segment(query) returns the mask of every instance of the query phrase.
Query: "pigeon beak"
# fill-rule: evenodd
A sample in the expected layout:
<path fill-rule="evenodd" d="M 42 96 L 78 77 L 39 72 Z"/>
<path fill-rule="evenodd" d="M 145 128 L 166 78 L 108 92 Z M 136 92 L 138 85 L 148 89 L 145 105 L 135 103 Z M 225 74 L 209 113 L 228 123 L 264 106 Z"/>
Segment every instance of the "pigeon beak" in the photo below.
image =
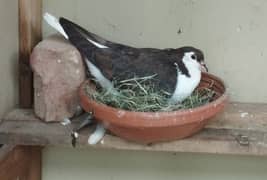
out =
<path fill-rule="evenodd" d="M 201 71 L 204 72 L 208 72 L 208 69 L 205 63 L 203 62 L 205 61 L 201 61 L 200 63 L 201 67 Z"/>

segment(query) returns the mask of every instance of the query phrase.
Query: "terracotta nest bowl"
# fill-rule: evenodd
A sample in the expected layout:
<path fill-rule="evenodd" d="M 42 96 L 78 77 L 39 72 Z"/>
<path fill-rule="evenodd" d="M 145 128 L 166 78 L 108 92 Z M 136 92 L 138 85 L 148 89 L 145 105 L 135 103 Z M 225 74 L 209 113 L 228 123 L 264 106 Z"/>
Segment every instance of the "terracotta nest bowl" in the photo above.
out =
<path fill-rule="evenodd" d="M 222 80 L 212 74 L 203 73 L 200 84 L 198 88 L 206 87 L 216 92 L 216 94 L 211 102 L 202 106 L 190 109 L 167 112 L 137 112 L 124 110 L 111 107 L 93 100 L 88 96 L 84 90 L 86 85 L 91 82 L 89 80 L 85 81 L 80 88 L 80 101 L 83 108 L 89 112 L 93 112 L 96 120 L 102 122 L 107 129 L 114 134 L 125 139 L 141 143 L 151 143 L 181 139 L 192 135 L 201 130 L 207 122 L 224 108 L 227 101 L 226 89 Z"/>

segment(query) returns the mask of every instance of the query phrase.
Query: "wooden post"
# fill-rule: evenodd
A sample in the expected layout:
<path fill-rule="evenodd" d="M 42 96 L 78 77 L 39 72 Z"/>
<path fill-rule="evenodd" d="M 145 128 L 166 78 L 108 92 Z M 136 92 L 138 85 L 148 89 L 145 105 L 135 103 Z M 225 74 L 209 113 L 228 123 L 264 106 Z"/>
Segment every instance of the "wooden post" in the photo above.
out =
<path fill-rule="evenodd" d="M 0 179 L 3 180 L 18 180 L 16 179 L 23 180 L 40 180 L 41 178 L 41 151 L 40 147 L 20 146 L 18 146 L 14 148 L 14 149 L 7 153 L 7 155 L 1 160 L 0 167 Z"/>
<path fill-rule="evenodd" d="M 30 67 L 29 58 L 32 50 L 35 45 L 41 40 L 42 34 L 41 26 L 42 22 L 42 0 L 18 0 L 19 16 L 19 103 L 21 108 L 33 108 L 33 74 Z M 17 146 L 10 152 L 4 157 L 0 161 L 0 179 L 7 180 L 14 180 L 18 179 L 23 180 L 41 180 L 41 147 L 25 146 Z"/>
<path fill-rule="evenodd" d="M 21 108 L 33 108 L 33 74 L 29 64 L 30 56 L 32 50 L 37 43 L 41 40 L 42 36 L 42 0 L 19 0 L 19 38 L 19 103 Z M 41 147 L 33 147 L 29 146 L 25 147 L 19 146 L 9 155 L 13 161 L 21 162 L 22 166 L 17 168 L 13 167 L 10 173 L 13 174 L 16 170 L 18 174 L 21 171 L 22 179 L 29 180 L 41 180 Z M 16 159 L 12 158 L 12 156 L 18 157 Z"/>
<path fill-rule="evenodd" d="M 35 45 L 41 40 L 42 34 L 41 26 L 42 22 L 42 0 L 19 0 L 19 57 L 19 103 L 22 108 L 32 108 L 33 102 L 33 75 L 29 63 L 29 58 L 32 50 Z"/>

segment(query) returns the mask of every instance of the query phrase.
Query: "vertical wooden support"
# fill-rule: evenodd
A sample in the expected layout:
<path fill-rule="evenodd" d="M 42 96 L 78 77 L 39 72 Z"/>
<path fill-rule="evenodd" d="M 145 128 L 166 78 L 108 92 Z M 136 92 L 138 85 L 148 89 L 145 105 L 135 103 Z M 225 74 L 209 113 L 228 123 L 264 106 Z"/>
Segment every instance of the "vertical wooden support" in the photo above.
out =
<path fill-rule="evenodd" d="M 32 108 L 33 102 L 33 75 L 29 63 L 29 58 L 32 50 L 35 45 L 41 40 L 42 34 L 41 26 L 42 22 L 42 0 L 19 0 L 19 57 L 19 103 L 22 108 Z"/>
<path fill-rule="evenodd" d="M 19 101 L 20 107 L 25 108 L 32 108 L 33 104 L 33 75 L 30 67 L 29 60 L 30 55 L 33 48 L 41 39 L 42 35 L 41 27 L 42 17 L 42 0 L 18 0 L 19 16 Z M 3 180 L 41 180 L 41 147 L 23 146 L 17 146 L 4 157 L 0 158 L 0 179 Z"/>
<path fill-rule="evenodd" d="M 19 101 L 20 107 L 25 108 L 33 108 L 33 74 L 31 70 L 29 60 L 32 50 L 37 43 L 41 40 L 42 36 L 42 0 L 19 0 L 19 39 Z M 41 180 L 41 147 L 21 146 L 17 146 L 13 152 L 9 154 L 11 161 L 15 161 L 15 164 L 18 164 L 17 167 L 13 167 L 9 175 L 13 175 L 16 171 L 21 176 L 20 179 L 27 180 Z"/>
<path fill-rule="evenodd" d="M 21 146 L 17 146 L 11 151 L 1 160 L 0 167 L 0 179 L 3 180 L 18 180 L 16 179 L 23 180 L 40 180 L 41 178 L 41 151 L 40 147 Z"/>

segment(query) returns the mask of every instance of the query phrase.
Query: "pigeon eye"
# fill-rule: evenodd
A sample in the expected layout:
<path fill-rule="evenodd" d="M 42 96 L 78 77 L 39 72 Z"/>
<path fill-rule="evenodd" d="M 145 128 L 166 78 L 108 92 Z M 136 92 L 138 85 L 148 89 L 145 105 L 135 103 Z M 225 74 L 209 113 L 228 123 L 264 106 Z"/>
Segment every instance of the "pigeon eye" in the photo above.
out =
<path fill-rule="evenodd" d="M 196 56 L 195 55 L 191 55 L 191 58 L 195 60 L 196 60 Z"/>

